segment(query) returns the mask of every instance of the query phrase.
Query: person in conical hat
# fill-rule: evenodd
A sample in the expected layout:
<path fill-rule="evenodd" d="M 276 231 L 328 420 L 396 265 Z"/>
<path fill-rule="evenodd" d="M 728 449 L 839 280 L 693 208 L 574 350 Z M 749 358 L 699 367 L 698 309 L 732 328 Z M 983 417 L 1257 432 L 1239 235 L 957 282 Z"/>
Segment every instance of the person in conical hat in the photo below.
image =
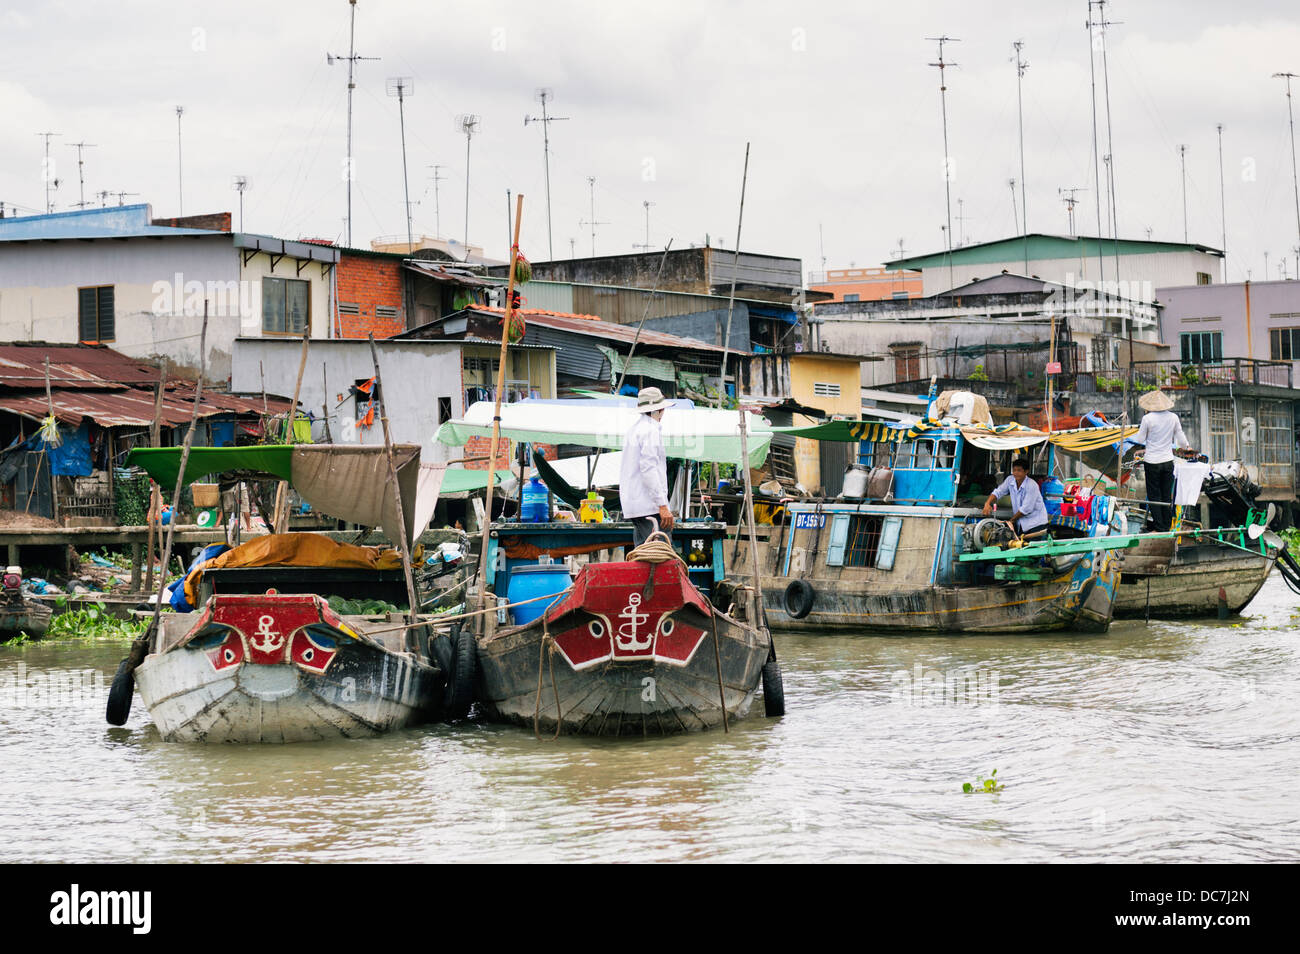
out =
<path fill-rule="evenodd" d="M 661 530 L 670 531 L 675 521 L 668 500 L 666 457 L 660 423 L 665 409 L 672 405 L 657 387 L 646 387 L 637 394 L 637 419 L 624 438 L 619 487 L 620 502 L 624 518 L 632 521 L 634 546 L 644 543 L 652 533 Z"/>
<path fill-rule="evenodd" d="M 1172 522 L 1175 479 L 1174 450 L 1190 448 L 1177 414 L 1173 412 L 1174 401 L 1162 391 L 1154 390 L 1144 394 L 1138 402 L 1144 413 L 1139 430 L 1132 440 L 1145 446 L 1143 463 L 1152 529 L 1161 532 L 1168 531 Z"/>

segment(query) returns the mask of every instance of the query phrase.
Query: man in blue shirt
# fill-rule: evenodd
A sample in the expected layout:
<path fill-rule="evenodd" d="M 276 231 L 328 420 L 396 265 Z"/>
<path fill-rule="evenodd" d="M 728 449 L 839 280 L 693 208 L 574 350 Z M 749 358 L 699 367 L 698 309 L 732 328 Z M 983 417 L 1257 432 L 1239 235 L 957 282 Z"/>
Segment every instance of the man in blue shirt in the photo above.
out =
<path fill-rule="evenodd" d="M 1012 473 L 990 494 L 983 507 L 983 515 L 990 516 L 994 513 L 995 501 L 1010 495 L 1013 515 L 1009 523 L 1022 535 L 1044 528 L 1048 522 L 1048 516 L 1038 484 L 1028 476 L 1029 462 L 1026 458 L 1019 458 L 1012 462 Z"/>

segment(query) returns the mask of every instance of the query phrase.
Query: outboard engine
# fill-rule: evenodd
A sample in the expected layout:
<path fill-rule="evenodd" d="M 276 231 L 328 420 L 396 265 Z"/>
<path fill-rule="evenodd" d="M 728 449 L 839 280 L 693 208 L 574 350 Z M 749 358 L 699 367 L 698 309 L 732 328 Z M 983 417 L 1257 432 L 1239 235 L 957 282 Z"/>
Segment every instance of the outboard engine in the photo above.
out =
<path fill-rule="evenodd" d="M 973 524 L 966 524 L 963 528 L 969 544 L 968 549 L 972 552 L 982 550 L 988 547 L 1005 545 L 1014 539 L 1014 533 L 1005 521 L 992 517 L 986 517 Z"/>
<path fill-rule="evenodd" d="M 1241 527 L 1248 523 L 1256 500 L 1262 489 L 1258 484 L 1251 480 L 1248 470 L 1236 461 L 1227 461 L 1214 464 L 1203 483 L 1203 490 L 1209 501 L 1209 523 L 1211 528 L 1228 527 Z"/>
<path fill-rule="evenodd" d="M 24 602 L 21 587 L 22 581 L 22 571 L 20 566 L 10 565 L 6 569 L 0 582 L 0 601 L 10 605 L 20 605 Z"/>

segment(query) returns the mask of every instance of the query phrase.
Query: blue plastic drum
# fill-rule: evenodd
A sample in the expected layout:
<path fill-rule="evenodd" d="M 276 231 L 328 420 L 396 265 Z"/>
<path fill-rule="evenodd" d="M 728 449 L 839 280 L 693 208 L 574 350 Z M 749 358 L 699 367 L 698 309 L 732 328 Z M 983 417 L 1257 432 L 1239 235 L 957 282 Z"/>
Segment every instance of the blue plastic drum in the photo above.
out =
<path fill-rule="evenodd" d="M 538 619 L 571 585 L 569 574 L 564 564 L 536 565 L 517 565 L 511 570 L 508 594 L 509 602 L 513 604 L 539 597 L 552 597 L 521 605 L 511 610 L 516 625 L 526 625 Z"/>

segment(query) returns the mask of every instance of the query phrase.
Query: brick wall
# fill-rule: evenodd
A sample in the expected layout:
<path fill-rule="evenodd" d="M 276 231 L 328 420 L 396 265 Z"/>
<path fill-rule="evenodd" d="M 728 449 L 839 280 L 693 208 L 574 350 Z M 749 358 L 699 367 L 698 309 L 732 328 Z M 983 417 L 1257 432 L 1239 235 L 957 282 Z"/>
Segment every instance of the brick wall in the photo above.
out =
<path fill-rule="evenodd" d="M 406 315 L 402 292 L 401 261 L 396 259 L 385 259 L 354 255 L 343 250 L 337 266 L 337 302 L 340 307 L 339 322 L 339 333 L 342 338 L 364 338 L 371 332 L 377 338 L 386 338 L 406 330 Z M 397 309 L 397 318 L 379 317 L 376 312 L 381 305 Z M 346 314 L 342 309 L 349 305 L 357 305 L 360 314 Z"/>

